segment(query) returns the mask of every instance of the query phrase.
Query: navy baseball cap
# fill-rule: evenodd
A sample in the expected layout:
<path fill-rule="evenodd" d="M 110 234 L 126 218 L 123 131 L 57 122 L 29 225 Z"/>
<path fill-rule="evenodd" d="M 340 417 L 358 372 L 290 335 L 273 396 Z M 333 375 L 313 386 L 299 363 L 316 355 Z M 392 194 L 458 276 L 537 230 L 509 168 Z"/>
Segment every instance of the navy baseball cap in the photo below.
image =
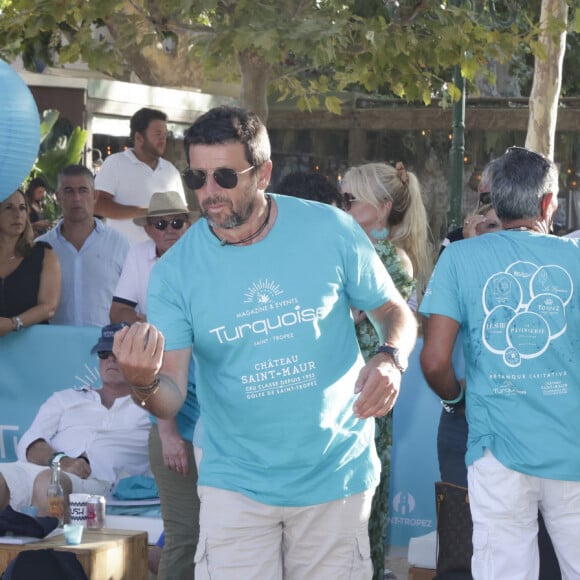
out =
<path fill-rule="evenodd" d="M 122 323 L 111 324 L 104 326 L 101 331 L 101 335 L 97 343 L 93 346 L 91 350 L 91 355 L 99 352 L 112 352 L 114 336 L 116 332 L 129 325 L 129 324 L 125 322 L 120 322 Z"/>

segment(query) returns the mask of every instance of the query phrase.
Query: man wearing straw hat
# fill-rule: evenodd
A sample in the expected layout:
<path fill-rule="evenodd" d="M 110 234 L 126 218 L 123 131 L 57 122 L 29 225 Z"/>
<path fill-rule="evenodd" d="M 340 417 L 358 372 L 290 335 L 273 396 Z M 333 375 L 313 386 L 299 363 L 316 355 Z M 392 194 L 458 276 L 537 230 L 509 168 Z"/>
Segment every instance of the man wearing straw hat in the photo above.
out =
<path fill-rule="evenodd" d="M 131 247 L 124 264 L 123 269 L 113 296 L 110 312 L 111 322 L 126 322 L 145 321 L 147 287 L 150 273 L 157 260 L 176 242 L 180 239 L 194 219 L 196 214 L 188 209 L 179 193 L 174 191 L 155 192 L 150 201 L 147 216 L 134 218 L 133 222 L 138 226 L 142 226 L 149 239 Z"/>

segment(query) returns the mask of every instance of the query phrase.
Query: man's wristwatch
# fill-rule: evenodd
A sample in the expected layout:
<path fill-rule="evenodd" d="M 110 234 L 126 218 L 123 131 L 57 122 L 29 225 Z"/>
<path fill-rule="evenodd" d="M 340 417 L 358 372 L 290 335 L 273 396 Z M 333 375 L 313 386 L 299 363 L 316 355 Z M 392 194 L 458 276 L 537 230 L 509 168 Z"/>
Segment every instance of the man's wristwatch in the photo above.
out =
<path fill-rule="evenodd" d="M 384 353 L 391 355 L 392 358 L 395 365 L 400 372 L 403 373 L 407 370 L 408 366 L 408 360 L 404 359 L 400 352 L 398 348 L 388 344 L 383 344 L 376 349 L 375 354 Z"/>
<path fill-rule="evenodd" d="M 16 316 L 11 319 L 13 326 L 13 332 L 17 332 L 21 331 L 23 327 L 23 323 L 20 317 Z"/>

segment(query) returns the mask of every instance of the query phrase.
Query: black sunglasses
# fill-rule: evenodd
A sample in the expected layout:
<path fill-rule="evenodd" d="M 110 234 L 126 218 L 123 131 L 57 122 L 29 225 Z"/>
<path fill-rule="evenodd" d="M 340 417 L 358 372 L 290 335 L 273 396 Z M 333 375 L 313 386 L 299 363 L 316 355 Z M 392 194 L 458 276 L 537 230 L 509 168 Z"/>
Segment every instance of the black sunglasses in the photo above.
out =
<path fill-rule="evenodd" d="M 350 211 L 353 202 L 357 201 L 353 194 L 347 192 L 343 192 L 342 195 L 343 209 L 346 211 Z"/>
<path fill-rule="evenodd" d="M 113 353 L 110 351 L 99 351 L 97 354 L 99 358 L 99 359 L 104 360 L 108 359 Z"/>
<path fill-rule="evenodd" d="M 238 183 L 238 176 L 246 173 L 254 169 L 255 165 L 238 172 L 230 168 L 221 167 L 213 170 L 212 174 L 213 178 L 218 185 L 225 189 L 232 189 L 236 187 Z M 207 181 L 207 171 L 200 169 L 187 169 L 182 173 L 182 177 L 185 183 L 190 189 L 195 190 L 201 189 Z"/>
<path fill-rule="evenodd" d="M 185 223 L 184 219 L 173 218 L 175 219 L 168 220 L 164 219 L 160 219 L 153 221 L 147 222 L 158 230 L 163 231 L 170 225 L 172 229 L 177 230 L 182 229 Z"/>

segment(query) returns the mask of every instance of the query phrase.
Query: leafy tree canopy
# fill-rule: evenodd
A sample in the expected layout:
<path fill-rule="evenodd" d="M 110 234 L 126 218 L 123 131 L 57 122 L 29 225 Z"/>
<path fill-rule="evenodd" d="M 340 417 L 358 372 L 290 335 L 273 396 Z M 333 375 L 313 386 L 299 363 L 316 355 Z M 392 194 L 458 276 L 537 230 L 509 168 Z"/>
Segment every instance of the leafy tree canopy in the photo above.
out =
<path fill-rule="evenodd" d="M 339 113 L 341 101 L 332 95 L 337 91 L 354 89 L 391 94 L 407 100 L 429 104 L 433 96 L 446 91 L 453 99 L 459 95 L 451 81 L 450 69 L 458 65 L 468 82 L 486 70 L 489 60 L 511 61 L 514 55 L 542 54 L 542 47 L 536 40 L 540 0 L 527 2 L 479 0 L 450 1 L 408 0 L 211 0 L 109 0 L 70 2 L 63 0 L 0 0 L 0 56 L 7 59 L 22 53 L 28 67 L 84 61 L 90 68 L 127 81 L 134 72 L 144 84 L 203 88 L 207 80 L 241 81 L 241 102 L 267 117 L 267 95 L 274 93 L 281 99 L 294 98 L 302 109 L 319 106 L 321 98 L 328 109 Z M 574 32 L 580 32 L 580 10 L 570 20 Z M 552 21 L 548 24 L 555 33 L 562 29 L 564 23 Z M 568 0 L 573 9 L 577 0 Z"/>

